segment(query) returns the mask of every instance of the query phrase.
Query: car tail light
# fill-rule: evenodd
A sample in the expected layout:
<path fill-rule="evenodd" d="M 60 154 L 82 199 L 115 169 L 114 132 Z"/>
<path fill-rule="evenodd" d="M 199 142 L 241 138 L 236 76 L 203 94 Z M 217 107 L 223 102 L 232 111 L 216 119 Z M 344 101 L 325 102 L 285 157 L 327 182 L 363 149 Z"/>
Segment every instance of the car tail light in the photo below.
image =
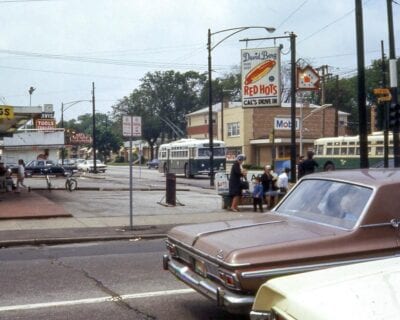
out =
<path fill-rule="evenodd" d="M 225 285 L 226 287 L 234 289 L 238 289 L 237 282 L 238 284 L 237 279 L 235 274 L 231 273 L 221 270 L 219 270 L 219 276 L 222 281 Z"/>
<path fill-rule="evenodd" d="M 167 241 L 166 244 L 167 249 L 172 257 L 178 257 L 178 253 L 177 249 L 175 245 Z"/>

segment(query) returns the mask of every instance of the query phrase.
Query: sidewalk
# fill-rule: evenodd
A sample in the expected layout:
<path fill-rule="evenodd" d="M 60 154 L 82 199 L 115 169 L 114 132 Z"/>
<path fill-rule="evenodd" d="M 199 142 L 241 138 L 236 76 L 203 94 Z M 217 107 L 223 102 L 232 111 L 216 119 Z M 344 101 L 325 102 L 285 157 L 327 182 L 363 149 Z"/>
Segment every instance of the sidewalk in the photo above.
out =
<path fill-rule="evenodd" d="M 189 191 L 189 189 L 181 189 L 181 193 L 183 202 L 189 204 L 195 201 L 195 205 L 170 207 L 161 205 L 157 202 L 160 198 L 159 194 L 165 192 L 155 188 L 151 191 L 143 191 L 136 194 L 139 202 L 134 212 L 132 228 L 129 224 L 129 216 L 107 214 L 107 207 L 104 208 L 104 215 L 89 216 L 82 214 L 76 214 L 75 204 L 65 205 L 58 200 L 69 193 L 64 190 L 54 190 L 50 193 L 42 187 L 33 187 L 31 193 L 23 189 L 20 194 L 9 192 L 0 194 L 0 247 L 6 247 L 22 245 L 35 245 L 85 242 L 90 241 L 99 241 L 129 239 L 135 240 L 143 238 L 160 238 L 165 237 L 167 232 L 175 225 L 225 220 L 230 220 L 243 217 L 250 218 L 260 214 L 253 213 L 249 207 L 239 213 L 235 213 L 222 209 L 220 197 L 207 191 Z M 105 197 L 108 191 L 101 191 L 88 185 L 87 190 L 75 191 L 74 195 L 78 192 L 99 192 L 98 198 Z M 204 206 L 205 199 L 212 196 L 212 205 Z M 58 201 L 52 201 L 52 197 Z M 119 193 L 124 191 L 118 190 Z"/>

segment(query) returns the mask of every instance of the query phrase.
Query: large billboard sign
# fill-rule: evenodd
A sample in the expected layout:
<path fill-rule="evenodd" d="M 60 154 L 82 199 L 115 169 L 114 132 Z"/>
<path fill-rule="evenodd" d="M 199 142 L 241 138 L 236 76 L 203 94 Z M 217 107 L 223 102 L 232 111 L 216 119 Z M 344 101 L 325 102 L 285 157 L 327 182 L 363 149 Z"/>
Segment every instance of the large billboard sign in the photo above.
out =
<path fill-rule="evenodd" d="M 274 47 L 270 48 L 244 49 L 241 52 L 242 95 L 243 107 L 260 107 L 281 106 L 281 100 L 280 63 L 280 47 Z"/>

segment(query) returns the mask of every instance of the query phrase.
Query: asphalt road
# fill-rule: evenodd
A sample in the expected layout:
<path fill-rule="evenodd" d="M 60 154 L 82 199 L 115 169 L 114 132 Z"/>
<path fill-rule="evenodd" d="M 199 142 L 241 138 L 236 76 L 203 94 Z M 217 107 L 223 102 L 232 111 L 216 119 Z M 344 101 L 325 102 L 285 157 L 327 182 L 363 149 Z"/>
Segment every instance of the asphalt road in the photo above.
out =
<path fill-rule="evenodd" d="M 169 272 L 162 270 L 161 256 L 165 252 L 163 240 L 128 241 L 57 246 L 25 247 L 0 249 L 0 319 L 18 320 L 47 319 L 99 319 L 143 319 L 188 320 L 247 319 L 246 316 L 231 315 L 216 307 L 213 303 L 176 280 Z"/>

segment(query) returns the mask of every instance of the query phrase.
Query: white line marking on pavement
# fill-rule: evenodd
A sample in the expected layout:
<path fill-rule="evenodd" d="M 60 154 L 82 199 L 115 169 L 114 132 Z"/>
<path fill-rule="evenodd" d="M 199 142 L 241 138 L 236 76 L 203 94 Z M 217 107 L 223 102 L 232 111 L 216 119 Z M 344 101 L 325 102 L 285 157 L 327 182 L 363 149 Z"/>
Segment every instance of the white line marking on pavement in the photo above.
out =
<path fill-rule="evenodd" d="M 27 304 L 23 305 L 7 306 L 0 307 L 0 312 L 22 310 L 45 308 L 76 305 L 83 304 L 89 304 L 114 301 L 121 299 L 123 300 L 145 298 L 161 296 L 183 294 L 192 293 L 195 291 L 192 289 L 178 289 L 176 290 L 158 291 L 133 294 L 129 294 L 123 295 L 116 297 L 108 296 L 104 297 L 83 299 L 78 300 L 62 301 L 43 303 Z"/>

